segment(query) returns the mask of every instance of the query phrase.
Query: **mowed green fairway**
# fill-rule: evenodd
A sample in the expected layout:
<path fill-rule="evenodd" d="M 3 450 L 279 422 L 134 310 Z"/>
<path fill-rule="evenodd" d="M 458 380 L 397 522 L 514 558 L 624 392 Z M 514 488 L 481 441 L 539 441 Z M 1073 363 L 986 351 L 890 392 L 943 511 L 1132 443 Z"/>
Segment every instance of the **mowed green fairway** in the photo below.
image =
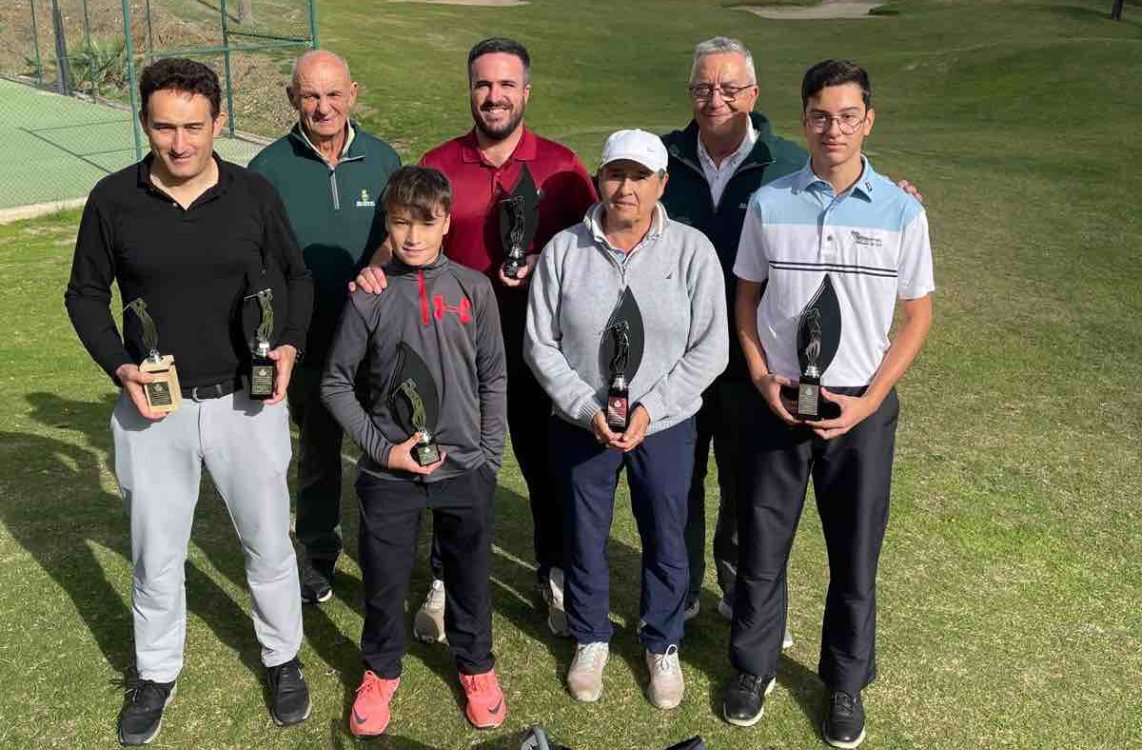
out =
<path fill-rule="evenodd" d="M 495 33 L 525 40 L 535 61 L 529 121 L 537 131 L 572 145 L 591 166 L 607 133 L 620 127 L 674 128 L 690 119 L 685 87 L 692 44 L 720 32 L 741 37 L 756 54 L 762 90 L 760 105 L 781 133 L 796 139 L 801 71 L 824 57 L 851 56 L 871 69 L 878 120 L 869 147 L 879 171 L 916 182 L 927 196 L 937 268 L 936 323 L 928 346 L 900 388 L 902 407 L 891 518 L 880 571 L 879 678 L 865 693 L 870 748 L 1121 748 L 1142 746 L 1142 322 L 1139 112 L 1142 106 L 1142 5 L 1128 4 L 1122 24 L 1105 20 L 1110 0 L 907 0 L 890 6 L 898 15 L 862 21 L 770 22 L 712 1 L 539 0 L 509 9 L 320 0 L 322 44 L 347 56 L 362 84 L 363 125 L 395 143 L 407 161 L 469 126 L 464 60 L 471 43 Z M 111 683 L 132 662 L 128 526 L 111 472 L 108 424 L 113 389 L 76 342 L 61 304 L 78 216 L 73 214 L 0 228 L 0 320 L 0 652 L 0 748 L 111 747 L 121 694 Z M 572 644 L 549 636 L 532 590 L 530 521 L 519 473 L 510 460 L 501 476 L 492 585 L 496 652 L 511 711 L 502 730 L 477 734 L 462 717 L 451 657 L 441 647 L 411 646 L 388 737 L 364 745 L 385 748 L 516 748 L 525 727 L 540 722 L 574 750 L 658 749 L 697 733 L 713 748 L 815 748 L 824 695 L 815 673 L 827 569 L 817 514 L 809 502 L 790 565 L 791 622 L 795 637 L 761 722 L 748 730 L 720 720 L 720 691 L 729 677 L 727 624 L 717 616 L 713 576 L 682 649 L 688 693 L 680 710 L 659 713 L 643 697 L 645 670 L 637 641 L 638 541 L 623 493 L 611 547 L 613 613 L 618 623 L 601 703 L 577 705 L 562 688 Z M 346 554 L 334 602 L 306 612 L 307 643 L 301 654 L 315 699 L 312 717 L 303 726 L 278 731 L 266 713 L 239 547 L 223 505 L 205 486 L 185 576 L 190 614 L 185 669 L 156 746 L 173 748 L 354 747 L 345 719 L 360 675 L 361 584 L 355 549 L 356 518 L 346 455 Z M 420 565 L 409 608 L 418 606 L 428 575 Z"/>

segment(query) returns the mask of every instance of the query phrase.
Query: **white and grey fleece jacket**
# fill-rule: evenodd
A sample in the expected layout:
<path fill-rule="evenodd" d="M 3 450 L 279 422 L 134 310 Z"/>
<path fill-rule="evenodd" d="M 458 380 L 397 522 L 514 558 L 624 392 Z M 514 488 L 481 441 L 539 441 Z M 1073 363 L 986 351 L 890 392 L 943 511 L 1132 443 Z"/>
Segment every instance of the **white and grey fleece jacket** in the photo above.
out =
<path fill-rule="evenodd" d="M 647 435 L 664 430 L 695 414 L 701 406 L 701 394 L 726 367 L 728 356 L 728 329 L 723 276 L 714 248 L 702 232 L 670 220 L 661 204 L 656 205 L 654 221 L 645 239 L 624 258 L 607 241 L 602 230 L 602 204 L 591 207 L 583 222 L 556 234 L 543 250 L 531 282 L 524 353 L 527 362 L 552 400 L 555 414 L 567 421 L 588 428 L 595 413 L 604 408 L 608 388 L 606 363 L 600 363 L 600 347 L 610 319 L 625 290 L 630 289 L 642 313 L 645 342 L 640 366 L 628 386 L 631 405 L 641 404 L 651 417 Z"/>

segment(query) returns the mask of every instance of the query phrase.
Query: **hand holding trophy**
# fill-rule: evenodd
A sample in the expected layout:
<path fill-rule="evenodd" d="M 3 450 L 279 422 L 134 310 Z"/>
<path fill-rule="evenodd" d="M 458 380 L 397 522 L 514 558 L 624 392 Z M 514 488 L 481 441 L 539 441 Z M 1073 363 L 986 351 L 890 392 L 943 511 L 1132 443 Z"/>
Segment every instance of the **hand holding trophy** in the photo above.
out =
<path fill-rule="evenodd" d="M 518 279 L 526 263 L 527 252 L 535 235 L 538 221 L 538 210 L 539 192 L 529 169 L 525 163 L 515 187 L 507 197 L 500 200 L 499 219 L 501 240 L 504 251 L 505 260 L 502 267 L 503 276 L 508 279 Z"/>
<path fill-rule="evenodd" d="M 158 337 L 157 328 L 148 311 L 146 302 L 140 296 L 126 305 L 139 319 L 143 329 L 143 342 L 149 353 L 139 366 L 139 370 L 150 375 L 151 381 L 143 384 L 143 390 L 148 407 L 154 414 L 167 414 L 177 410 L 181 401 L 181 391 L 173 356 L 160 354 L 158 347 Z"/>

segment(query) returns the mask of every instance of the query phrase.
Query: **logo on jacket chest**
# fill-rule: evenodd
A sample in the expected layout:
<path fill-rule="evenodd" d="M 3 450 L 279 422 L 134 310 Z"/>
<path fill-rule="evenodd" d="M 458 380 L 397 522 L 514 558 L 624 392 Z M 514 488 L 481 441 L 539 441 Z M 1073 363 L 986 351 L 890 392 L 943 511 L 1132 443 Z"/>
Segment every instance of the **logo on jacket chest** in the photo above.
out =
<path fill-rule="evenodd" d="M 427 326 L 432 320 L 441 321 L 448 315 L 454 315 L 461 324 L 472 323 L 471 302 L 467 297 L 461 297 L 456 305 L 450 304 L 443 294 L 432 294 L 431 299 L 431 304 L 422 306 L 422 323 Z"/>
<path fill-rule="evenodd" d="M 357 208 L 368 208 L 375 207 L 375 201 L 369 194 L 367 190 L 363 188 L 360 192 L 358 199 L 355 204 Z"/>

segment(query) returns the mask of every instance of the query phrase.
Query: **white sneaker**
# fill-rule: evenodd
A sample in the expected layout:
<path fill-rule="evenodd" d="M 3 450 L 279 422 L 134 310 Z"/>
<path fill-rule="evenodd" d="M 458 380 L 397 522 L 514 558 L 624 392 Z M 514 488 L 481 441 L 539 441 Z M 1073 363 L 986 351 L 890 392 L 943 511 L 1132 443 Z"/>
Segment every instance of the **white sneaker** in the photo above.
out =
<path fill-rule="evenodd" d="M 577 644 L 574 656 L 566 678 L 568 690 L 574 699 L 584 702 L 594 702 L 600 699 L 603 689 L 603 671 L 609 656 L 609 645 L 605 642 L 593 642 L 585 644 Z"/>
<path fill-rule="evenodd" d="M 423 604 L 414 617 L 413 632 L 415 638 L 426 643 L 446 643 L 446 635 L 444 627 L 444 613 L 446 601 L 446 597 L 443 580 L 434 579 Z"/>
<path fill-rule="evenodd" d="M 724 619 L 732 621 L 733 617 L 733 608 L 724 598 L 719 601 L 718 608 L 718 612 Z M 791 648 L 794 644 L 793 636 L 790 629 L 788 623 L 783 635 L 782 646 L 782 650 Z"/>
<path fill-rule="evenodd" d="M 565 611 L 563 590 L 564 584 L 564 574 L 562 568 L 554 567 L 550 569 L 547 585 L 542 587 L 543 598 L 548 608 L 548 614 L 547 623 L 552 633 L 558 636 L 565 637 L 570 635 Z"/>
<path fill-rule="evenodd" d="M 647 650 L 645 656 L 650 678 L 648 689 L 648 698 L 655 707 L 665 710 L 676 708 L 682 701 L 684 694 L 684 681 L 679 659 L 677 646 L 671 645 L 664 654 L 655 654 Z"/>

